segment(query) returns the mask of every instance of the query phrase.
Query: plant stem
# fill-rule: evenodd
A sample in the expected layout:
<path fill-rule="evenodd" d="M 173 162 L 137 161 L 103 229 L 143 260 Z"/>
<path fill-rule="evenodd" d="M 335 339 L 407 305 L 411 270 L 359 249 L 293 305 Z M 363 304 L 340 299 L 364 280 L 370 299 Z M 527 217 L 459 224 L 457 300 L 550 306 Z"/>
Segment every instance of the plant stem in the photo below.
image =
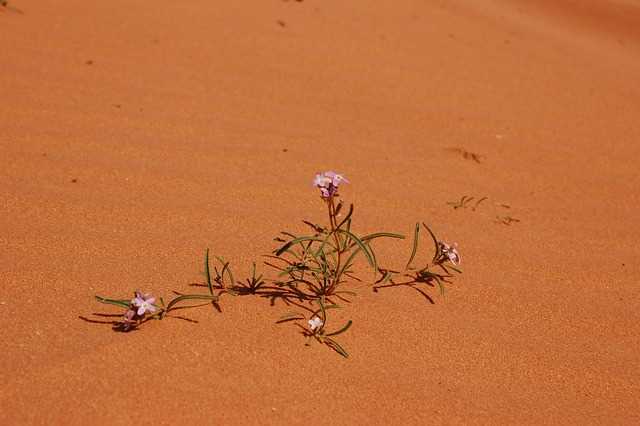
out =
<path fill-rule="evenodd" d="M 328 202 L 329 215 L 331 230 L 334 236 L 336 244 L 336 251 L 337 257 L 335 269 L 335 274 L 332 282 L 326 291 L 326 295 L 332 294 L 339 282 L 340 277 L 339 272 L 341 264 L 341 259 L 342 249 L 339 235 L 338 235 L 336 215 L 334 201 L 333 196 Z"/>

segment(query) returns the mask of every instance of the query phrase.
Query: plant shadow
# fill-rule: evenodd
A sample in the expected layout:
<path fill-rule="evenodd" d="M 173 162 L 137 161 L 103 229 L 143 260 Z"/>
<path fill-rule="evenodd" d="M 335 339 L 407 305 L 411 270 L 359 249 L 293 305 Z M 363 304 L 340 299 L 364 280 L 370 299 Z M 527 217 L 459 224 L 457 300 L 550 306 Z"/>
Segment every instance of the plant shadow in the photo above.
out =
<path fill-rule="evenodd" d="M 129 328 L 126 327 L 122 319 L 124 315 L 118 314 L 104 313 L 98 312 L 94 312 L 90 315 L 100 318 L 114 318 L 112 319 L 97 319 L 88 317 L 80 314 L 77 318 L 87 323 L 103 325 L 110 325 L 113 330 L 117 332 L 128 332 L 137 330 L 139 325 L 150 320 L 155 319 L 150 317 L 142 320 L 138 326 Z M 195 324 L 199 324 L 199 321 L 181 315 L 169 314 L 164 315 L 164 318 L 171 318 L 180 320 Z M 190 307 L 177 307 L 176 309 L 185 309 Z"/>
<path fill-rule="evenodd" d="M 382 283 L 382 277 L 373 287 L 373 292 L 377 293 L 381 290 L 395 288 L 409 288 L 417 292 L 430 304 L 435 305 L 435 301 L 431 295 L 430 295 L 419 287 L 425 285 L 433 289 L 438 285 L 442 294 L 444 295 L 444 290 L 443 283 L 450 284 L 451 282 L 445 278 L 450 278 L 450 276 L 437 275 L 440 277 L 436 279 L 434 275 L 423 275 L 419 272 L 417 272 L 413 275 L 406 274 L 403 276 L 409 279 L 401 282 L 397 282 L 392 279 L 388 280 L 387 283 Z"/>

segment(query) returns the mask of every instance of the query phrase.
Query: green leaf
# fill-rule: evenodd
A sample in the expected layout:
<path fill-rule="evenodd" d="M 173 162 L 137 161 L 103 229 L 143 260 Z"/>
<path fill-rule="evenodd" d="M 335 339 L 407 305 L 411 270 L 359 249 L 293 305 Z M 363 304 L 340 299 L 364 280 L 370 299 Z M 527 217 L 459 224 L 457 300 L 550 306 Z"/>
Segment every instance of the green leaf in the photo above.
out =
<path fill-rule="evenodd" d="M 220 277 L 221 276 L 222 280 L 224 280 L 224 275 L 226 271 L 230 281 L 230 285 L 232 286 L 235 284 L 235 280 L 230 267 L 230 262 L 226 261 L 223 257 L 216 256 L 216 258 L 223 266 L 221 273 Z"/>
<path fill-rule="evenodd" d="M 375 270 L 377 270 L 376 262 L 374 258 L 370 252 L 368 246 L 359 238 L 355 235 L 349 231 L 343 230 L 338 231 L 344 233 L 347 235 L 358 245 L 360 250 L 362 250 L 366 257 L 371 267 Z"/>
<path fill-rule="evenodd" d="M 336 291 L 332 294 L 347 294 L 352 296 L 356 296 L 359 295 L 355 292 L 346 290 L 338 290 L 340 291 Z M 337 304 L 336 307 L 339 307 Z"/>
<path fill-rule="evenodd" d="M 351 231 L 352 218 L 351 220 L 351 218 L 347 221 L 346 225 L 346 229 L 347 231 Z M 346 238 L 345 242 L 345 246 L 349 246 L 350 244 L 349 238 Z"/>
<path fill-rule="evenodd" d="M 318 302 L 320 306 L 320 310 L 322 313 L 322 319 L 323 325 L 321 326 L 321 330 L 325 326 L 327 322 L 326 309 L 324 303 L 324 296 L 321 296 Z"/>
<path fill-rule="evenodd" d="M 326 264 L 326 257 L 324 251 L 321 251 L 315 254 L 313 250 L 307 250 L 309 251 L 305 252 L 305 256 L 307 255 L 311 257 L 310 261 L 314 262 L 318 267 L 319 268 L 312 268 L 305 263 L 305 266 L 310 269 L 316 269 L 321 268 L 323 267 L 321 266 Z"/>
<path fill-rule="evenodd" d="M 355 205 L 351 204 L 350 205 L 349 211 L 343 220 L 337 225 L 336 230 L 338 230 L 348 221 L 350 221 L 352 215 L 354 210 L 354 206 Z"/>
<path fill-rule="evenodd" d="M 446 296 L 445 295 L 445 288 L 443 283 L 439 276 L 435 274 L 431 274 L 431 275 L 436 281 L 439 287 L 440 292 L 442 297 Z"/>
<path fill-rule="evenodd" d="M 300 320 L 305 318 L 304 315 L 296 312 L 291 312 L 280 317 L 276 322 L 276 323 L 280 323 L 295 320 Z"/>
<path fill-rule="evenodd" d="M 429 233 L 434 243 L 435 251 L 434 258 L 433 256 L 433 261 L 434 261 L 440 257 L 440 246 L 436 237 L 429 227 L 423 222 L 422 224 Z"/>
<path fill-rule="evenodd" d="M 400 234 L 391 233 L 385 232 L 379 232 L 377 233 L 369 234 L 361 238 L 362 241 L 367 241 L 383 237 L 401 239 L 405 239 L 405 236 Z"/>
<path fill-rule="evenodd" d="M 391 278 L 393 274 L 391 271 L 386 271 L 382 279 L 375 283 L 378 285 L 378 286 L 386 284 Z"/>
<path fill-rule="evenodd" d="M 276 250 L 275 253 L 278 256 L 282 255 L 285 251 L 289 250 L 289 248 L 295 244 L 297 244 L 304 241 L 314 241 L 323 242 L 324 240 L 320 238 L 313 236 L 302 236 L 304 237 L 299 237 L 292 240 L 283 245 L 280 249 Z"/>
<path fill-rule="evenodd" d="M 207 247 L 205 257 L 205 273 L 207 285 L 209 290 L 210 294 L 213 294 L 213 289 L 210 272 L 209 259 L 209 250 Z"/>
<path fill-rule="evenodd" d="M 129 300 L 121 299 L 112 299 L 104 298 L 100 296 L 96 295 L 95 297 L 97 301 L 104 304 L 108 304 L 121 307 L 128 309 L 130 306 L 130 302 Z"/>
<path fill-rule="evenodd" d="M 297 236 L 291 233 L 285 231 L 281 231 L 281 234 L 291 238 L 296 240 Z"/>
<path fill-rule="evenodd" d="M 420 223 L 416 223 L 415 229 L 414 232 L 414 237 L 412 251 L 409 259 L 406 266 L 406 269 L 409 269 L 411 263 L 414 259 L 417 252 L 419 240 Z"/>
<path fill-rule="evenodd" d="M 167 305 L 166 310 L 167 312 L 171 310 L 172 307 L 181 302 L 187 300 L 209 300 L 213 302 L 218 301 L 218 296 L 214 295 L 207 295 L 191 294 L 193 295 L 185 294 L 187 295 L 182 295 L 174 299 Z"/>
<path fill-rule="evenodd" d="M 161 306 L 160 315 L 159 314 L 161 321 L 164 317 L 164 316 L 166 313 L 165 301 L 164 300 L 161 296 L 159 299 L 160 299 Z"/>
<path fill-rule="evenodd" d="M 368 249 L 372 259 L 374 267 L 377 267 L 377 261 L 375 252 L 369 242 L 377 238 L 382 238 L 384 237 L 389 238 L 404 239 L 405 235 L 383 232 L 379 232 L 377 233 L 369 234 L 361 238 L 361 241 L 365 243 Z M 353 245 L 357 245 L 357 241 L 355 244 L 350 244 L 350 238 L 346 238 L 345 247 L 351 248 Z M 353 260 L 354 256 L 353 254 L 349 257 L 349 261 Z M 341 275 L 346 269 L 347 268 L 342 268 Z"/>
<path fill-rule="evenodd" d="M 325 334 L 326 337 L 333 336 L 346 332 L 351 326 L 352 325 L 352 321 L 350 319 L 345 326 L 344 326 L 340 329 L 336 331 L 331 333 Z"/>
<path fill-rule="evenodd" d="M 324 314 L 326 315 L 326 310 L 333 309 L 337 309 L 341 308 L 341 306 L 336 304 L 327 305 L 323 305 L 325 304 L 323 303 L 319 305 L 324 308 Z M 318 313 L 323 312 L 323 310 L 322 308 L 314 311 L 311 315 L 311 317 L 316 316 Z M 321 297 L 324 298 L 324 297 L 325 296 Z"/>
<path fill-rule="evenodd" d="M 321 226 L 305 220 L 302 221 L 302 222 L 312 228 L 315 232 L 320 233 L 324 232 L 324 228 Z"/>
<path fill-rule="evenodd" d="M 450 265 L 447 265 L 447 269 L 451 269 L 458 273 L 462 273 L 462 270 L 457 268 Z"/>
<path fill-rule="evenodd" d="M 349 356 L 345 349 L 338 343 L 334 340 L 330 338 L 327 338 L 323 340 L 325 344 L 337 352 L 341 355 L 346 358 L 350 357 Z"/>
<path fill-rule="evenodd" d="M 316 256 L 320 256 L 328 254 L 330 255 L 338 252 L 338 246 L 335 246 L 329 241 L 332 236 L 334 236 L 334 231 L 333 231 L 326 234 L 322 240 L 320 246 L 316 249 L 315 254 Z M 325 246 L 328 246 L 332 249 L 327 253 L 325 250 Z M 336 241 L 337 245 L 340 241 Z M 339 240 L 337 237 L 336 240 Z"/>
<path fill-rule="evenodd" d="M 353 251 L 349 257 L 344 264 L 344 265 L 339 272 L 338 277 L 339 278 L 340 277 L 348 270 L 352 267 L 354 258 L 355 258 L 360 251 L 360 249 Z"/>

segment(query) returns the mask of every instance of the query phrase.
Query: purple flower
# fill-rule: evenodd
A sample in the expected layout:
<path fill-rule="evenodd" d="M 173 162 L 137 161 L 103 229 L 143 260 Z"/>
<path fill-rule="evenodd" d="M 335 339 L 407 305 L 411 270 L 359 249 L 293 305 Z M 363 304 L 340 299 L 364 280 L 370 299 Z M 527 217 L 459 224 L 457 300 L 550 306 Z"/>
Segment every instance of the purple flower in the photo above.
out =
<path fill-rule="evenodd" d="M 440 242 L 440 248 L 442 255 L 445 258 L 442 260 L 449 260 L 452 264 L 457 265 L 461 262 L 461 257 L 457 249 L 457 244 L 453 243 L 450 247 L 446 242 Z"/>
<path fill-rule="evenodd" d="M 316 175 L 314 179 L 314 185 L 320 189 L 322 199 L 328 199 L 337 195 L 338 187 L 342 182 L 349 183 L 349 182 L 343 175 L 336 173 L 332 171 L 328 171 Z"/>
<path fill-rule="evenodd" d="M 153 313 L 157 310 L 154 304 L 156 299 L 150 293 L 143 294 L 137 290 L 135 293 L 135 298 L 131 302 L 133 307 L 137 308 L 136 314 L 139 316 L 143 316 L 146 312 Z"/>

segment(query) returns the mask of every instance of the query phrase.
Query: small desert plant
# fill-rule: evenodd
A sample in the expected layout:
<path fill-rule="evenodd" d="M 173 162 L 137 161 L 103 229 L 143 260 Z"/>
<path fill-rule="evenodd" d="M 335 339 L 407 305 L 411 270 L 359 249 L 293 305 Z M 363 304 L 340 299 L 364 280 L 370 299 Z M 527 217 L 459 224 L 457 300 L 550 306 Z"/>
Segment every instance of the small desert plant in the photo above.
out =
<path fill-rule="evenodd" d="M 229 262 L 218 256 L 213 256 L 215 262 L 212 270 L 209 249 L 205 252 L 204 267 L 205 283 L 191 285 L 207 288 L 208 294 L 177 294 L 167 305 L 162 298 L 157 299 L 151 295 L 136 290 L 133 299 L 112 299 L 96 296 L 98 302 L 117 306 L 126 309 L 122 319 L 115 324 L 116 330 L 129 331 L 152 319 L 162 319 L 175 310 L 212 304 L 218 311 L 220 295 L 227 294 L 233 296 L 254 295 L 270 298 L 273 303 L 278 299 L 302 309 L 307 313 L 292 312 L 280 318 L 277 323 L 294 321 L 307 338 L 327 346 L 346 358 L 348 352 L 334 338 L 347 331 L 352 325 L 351 319 L 339 329 L 328 331 L 329 313 L 341 307 L 336 301 L 350 302 L 348 296 L 355 296 L 354 292 L 346 289 L 347 282 L 355 280 L 363 281 L 355 275 L 355 263 L 359 255 L 363 257 L 374 274 L 373 291 L 388 287 L 407 286 L 414 288 L 430 300 L 432 299 L 418 288 L 418 284 L 437 285 L 444 295 L 444 284 L 449 282 L 455 273 L 462 273 L 458 268 L 461 258 L 456 246 L 440 241 L 425 223 L 417 223 L 414 230 L 413 243 L 408 261 L 402 272 L 381 267 L 371 244 L 380 238 L 405 239 L 403 235 L 381 231 L 360 236 L 353 228 L 354 207 L 351 203 L 343 217 L 344 204 L 337 192 L 342 185 L 349 182 L 343 175 L 330 171 L 316 174 L 314 181 L 327 212 L 327 225 L 321 225 L 303 221 L 312 232 L 300 236 L 290 232 L 282 232 L 276 239 L 281 245 L 266 257 L 264 264 L 278 272 L 272 279 L 257 271 L 256 262 L 252 264 L 252 275 L 244 281 L 236 281 Z M 427 231 L 434 245 L 434 253 L 430 261 L 423 267 L 415 269 L 412 265 L 418 253 L 421 228 Z M 198 300 L 205 303 L 185 305 L 181 303 Z M 306 324 L 300 324 L 300 320 L 307 320 Z"/>
<path fill-rule="evenodd" d="M 420 223 L 416 223 L 414 230 L 414 234 L 412 250 L 404 272 L 379 268 L 380 276 L 375 285 L 374 291 L 383 288 L 402 286 L 407 286 L 417 289 L 416 285 L 423 283 L 433 286 L 435 282 L 438 286 L 443 297 L 445 290 L 444 284 L 449 282 L 454 277 L 453 273 L 463 273 L 458 267 L 461 261 L 461 257 L 458 251 L 456 242 L 450 245 L 445 242 L 438 240 L 432 230 L 424 223 L 422 223 L 422 228 L 427 231 L 434 245 L 434 253 L 431 261 L 421 268 L 414 268 L 412 265 L 418 251 L 420 231 L 421 228 Z M 417 290 L 430 300 L 432 299 L 420 290 Z M 404 281 L 398 281 L 398 277 L 402 277 Z"/>
<path fill-rule="evenodd" d="M 116 323 L 114 328 L 120 331 L 129 331 L 152 319 L 162 319 L 170 312 L 177 309 L 184 309 L 185 306 L 177 306 L 179 303 L 190 300 L 205 300 L 210 301 L 196 306 L 217 302 L 218 296 L 210 294 L 181 294 L 174 298 L 166 305 L 163 298 L 159 298 L 160 304 L 156 303 L 157 299 L 149 293 L 143 293 L 135 290 L 133 299 L 112 299 L 96 296 L 97 301 L 104 304 L 114 305 L 126 309 L 121 321 Z M 192 305 L 186 307 L 195 307 Z"/>
<path fill-rule="evenodd" d="M 371 243 L 378 238 L 390 238 L 403 239 L 404 235 L 382 232 L 359 236 L 352 230 L 354 207 L 352 203 L 345 216 L 341 217 L 344 204 L 339 199 L 338 189 L 341 184 L 349 182 L 341 175 L 330 171 L 316 175 L 314 183 L 320 191 L 320 195 L 327 208 L 328 216 L 328 227 L 304 221 L 314 233 L 305 235 L 296 235 L 289 232 L 280 233 L 287 239 L 280 237 L 276 240 L 285 243 L 275 251 L 268 265 L 278 270 L 280 279 L 275 284 L 281 288 L 286 289 L 300 299 L 314 300 L 323 297 L 327 298 L 333 296 L 340 297 L 354 293 L 340 289 L 342 285 L 347 278 L 358 279 L 353 274 L 353 267 L 357 256 L 362 254 L 374 272 L 378 270 L 377 259 Z"/>

